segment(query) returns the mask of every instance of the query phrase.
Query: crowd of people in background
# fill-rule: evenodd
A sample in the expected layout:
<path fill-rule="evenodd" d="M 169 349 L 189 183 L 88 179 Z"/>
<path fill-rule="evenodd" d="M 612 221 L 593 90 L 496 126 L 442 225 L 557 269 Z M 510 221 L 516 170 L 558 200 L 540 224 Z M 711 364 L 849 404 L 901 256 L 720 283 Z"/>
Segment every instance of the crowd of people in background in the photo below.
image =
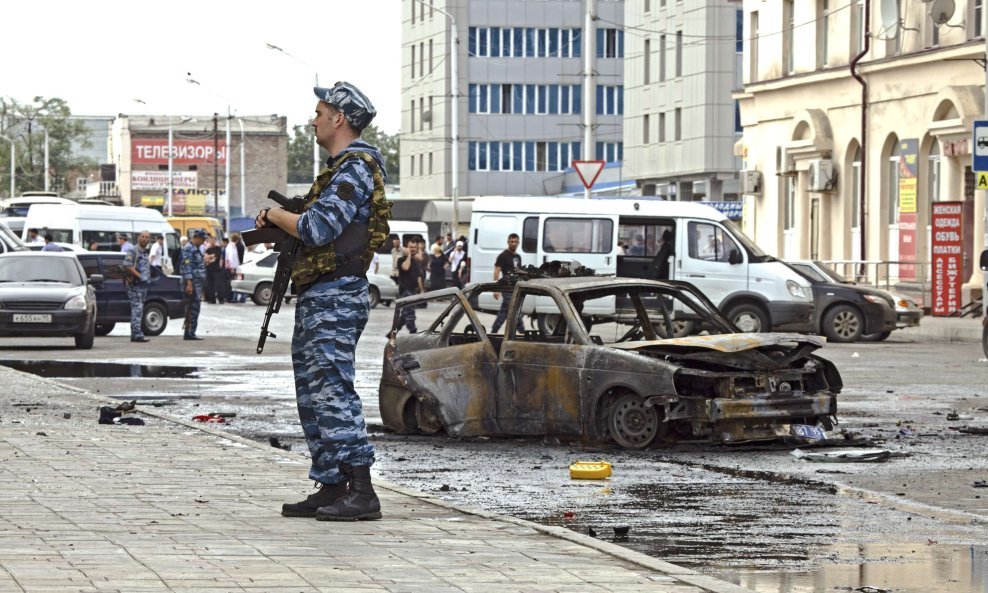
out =
<path fill-rule="evenodd" d="M 391 236 L 392 278 L 402 287 L 400 279 L 400 260 L 410 253 L 414 259 L 418 275 L 421 279 L 423 290 L 435 291 L 451 286 L 462 288 L 469 277 L 466 254 L 466 237 L 462 236 L 454 242 L 452 234 L 448 232 L 445 237 L 437 236 L 431 246 L 427 247 L 424 239 L 417 235 L 406 238 L 404 245 L 396 234 Z M 407 288 L 413 293 L 417 290 L 411 285 Z"/>

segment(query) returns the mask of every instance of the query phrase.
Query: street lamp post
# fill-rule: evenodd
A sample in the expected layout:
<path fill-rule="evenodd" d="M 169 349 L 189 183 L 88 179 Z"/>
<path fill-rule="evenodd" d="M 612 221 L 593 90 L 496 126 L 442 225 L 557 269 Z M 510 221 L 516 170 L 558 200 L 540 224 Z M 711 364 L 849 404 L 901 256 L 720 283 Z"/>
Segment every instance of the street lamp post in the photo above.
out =
<path fill-rule="evenodd" d="M 414 0 L 445 16 L 450 22 L 450 48 L 451 104 L 450 108 L 452 139 L 451 172 L 452 176 L 451 185 L 452 214 L 451 221 L 451 229 L 454 234 L 458 233 L 459 220 L 458 203 L 459 157 L 458 109 L 459 103 L 458 57 L 459 49 L 459 43 L 458 30 L 454 16 L 445 10 L 434 7 L 430 4 L 426 4 L 424 0 Z"/>
<path fill-rule="evenodd" d="M 190 84 L 204 88 L 216 96 L 226 101 L 227 112 L 226 123 L 226 150 L 227 152 L 225 162 L 225 203 L 227 214 L 224 220 L 228 222 L 223 226 L 228 228 L 229 208 L 230 176 L 230 128 L 231 108 L 229 99 L 223 95 L 205 86 L 200 82 L 192 77 L 190 72 L 185 80 Z M 214 176 L 215 180 L 214 187 L 214 212 L 218 218 L 218 163 L 217 159 L 219 158 L 217 129 L 218 119 L 218 114 L 214 113 Z"/>
<path fill-rule="evenodd" d="M 241 133 L 240 166 L 241 181 L 240 185 L 241 193 L 241 217 L 246 217 L 246 187 L 245 164 L 245 153 L 246 149 L 245 138 L 245 129 L 243 119 L 238 116 L 237 121 L 239 125 Z M 230 155 L 228 154 L 228 160 Z"/>
<path fill-rule="evenodd" d="M 269 43 L 265 43 L 267 48 L 280 53 L 297 61 L 314 72 L 315 87 L 319 87 L 318 72 L 314 67 L 280 47 Z M 319 154 L 319 147 L 314 133 L 313 136 L 313 178 L 318 177 L 321 164 Z"/>
<path fill-rule="evenodd" d="M 13 199 L 15 190 L 15 180 L 16 148 L 13 139 L 1 135 L 0 138 L 9 141 L 11 146 L 10 163 L 10 192 L 9 197 Z"/>

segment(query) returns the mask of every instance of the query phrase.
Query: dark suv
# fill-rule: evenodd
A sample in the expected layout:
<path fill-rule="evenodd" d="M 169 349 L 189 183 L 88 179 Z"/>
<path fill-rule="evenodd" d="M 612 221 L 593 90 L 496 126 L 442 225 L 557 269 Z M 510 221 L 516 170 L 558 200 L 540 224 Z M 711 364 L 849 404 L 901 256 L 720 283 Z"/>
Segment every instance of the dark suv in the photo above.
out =
<path fill-rule="evenodd" d="M 124 254 L 115 252 L 76 252 L 77 257 L 84 267 L 86 275 L 101 274 L 104 279 L 103 284 L 96 289 L 97 303 L 96 335 L 103 336 L 109 334 L 117 322 L 130 323 L 130 305 L 120 266 L 124 260 Z M 162 333 L 167 325 L 168 319 L 184 318 L 184 303 L 180 277 L 162 275 L 153 267 L 144 310 L 142 325 L 142 332 L 148 336 L 156 336 Z"/>

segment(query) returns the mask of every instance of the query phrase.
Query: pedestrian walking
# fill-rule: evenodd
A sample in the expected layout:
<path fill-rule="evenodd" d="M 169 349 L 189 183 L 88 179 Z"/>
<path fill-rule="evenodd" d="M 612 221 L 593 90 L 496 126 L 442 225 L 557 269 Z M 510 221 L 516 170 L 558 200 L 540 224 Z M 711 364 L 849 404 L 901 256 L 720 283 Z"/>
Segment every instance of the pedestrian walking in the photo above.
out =
<path fill-rule="evenodd" d="M 206 302 L 212 304 L 218 303 L 222 304 L 226 302 L 225 287 L 225 281 L 226 271 L 223 267 L 222 263 L 223 249 L 217 245 L 215 237 L 210 236 L 205 239 L 206 246 L 205 255 L 211 255 L 213 259 L 206 267 L 206 277 L 204 283 L 203 297 Z"/>
<path fill-rule="evenodd" d="M 495 262 L 493 280 L 496 282 L 508 273 L 521 267 L 521 258 L 517 251 L 520 240 L 518 234 L 512 233 L 508 236 L 507 249 L 501 252 Z M 512 286 L 508 290 L 500 293 L 496 292 L 493 295 L 495 299 L 501 298 L 501 305 L 490 330 L 495 334 L 505 322 L 509 311 L 512 299 Z M 519 315 L 516 319 L 516 331 L 524 333 L 524 328 Z"/>
<path fill-rule="evenodd" d="M 446 257 L 444 255 L 440 244 L 437 243 L 432 246 L 432 252 L 429 262 L 429 288 L 431 292 L 445 288 L 445 283 L 446 269 L 449 264 Z"/>
<path fill-rule="evenodd" d="M 214 261 L 214 256 L 210 254 L 204 256 L 200 250 L 207 235 L 204 230 L 196 230 L 190 242 L 183 248 L 180 271 L 184 286 L 184 292 L 186 296 L 186 310 L 184 326 L 184 340 L 200 340 L 204 339 L 196 334 L 203 290 L 203 284 L 206 274 L 206 266 Z"/>
<path fill-rule="evenodd" d="M 164 247 L 164 236 L 158 235 L 151 246 L 148 258 L 151 268 L 156 270 L 158 274 L 163 274 L 163 268 L 164 258 L 166 257 Z"/>
<path fill-rule="evenodd" d="M 142 327 L 144 306 L 150 280 L 150 262 L 146 251 L 151 238 L 150 232 L 146 230 L 139 233 L 137 247 L 132 246 L 126 253 L 123 264 L 128 298 L 130 302 L 130 316 L 131 342 L 137 342 L 141 343 L 150 341 L 144 336 Z"/>
<path fill-rule="evenodd" d="M 397 284 L 399 271 L 398 266 L 398 259 L 405 255 L 405 249 L 402 247 L 400 238 L 397 234 L 389 235 L 389 239 L 392 246 L 390 253 L 392 258 L 392 266 L 390 275 Z"/>
<path fill-rule="evenodd" d="M 398 265 L 399 274 L 398 278 L 399 290 L 399 298 L 405 297 L 424 292 L 420 260 L 418 256 L 418 241 L 410 240 L 406 248 L 406 255 L 399 258 Z M 417 333 L 415 307 L 407 306 L 400 311 L 400 327 L 404 327 L 411 333 Z"/>
<path fill-rule="evenodd" d="M 361 401 L 354 388 L 355 347 L 368 320 L 370 305 L 366 273 L 374 250 L 387 241 L 390 204 L 384 195 L 385 163 L 379 150 L 360 139 L 361 132 L 377 113 L 365 95 L 350 83 L 339 82 L 331 88 L 316 87 L 317 104 L 312 126 L 318 143 L 332 155 L 307 194 L 305 209 L 301 215 L 276 208 L 261 210 L 256 219 L 256 227 L 276 226 L 299 239 L 303 245 L 290 275 L 298 290 L 292 350 L 298 411 L 311 458 L 309 477 L 319 484 L 319 489 L 300 502 L 282 505 L 282 515 L 289 517 L 315 517 L 320 520 L 380 519 L 380 503 L 371 484 L 370 468 L 374 461 L 374 449 L 368 439 Z"/>
<path fill-rule="evenodd" d="M 244 252 L 244 248 L 240 243 L 240 237 L 239 233 L 233 233 L 224 249 L 224 266 L 226 270 L 226 297 L 229 302 L 242 302 L 243 293 L 237 294 L 232 292 L 232 281 L 236 276 L 238 267 L 241 265 Z"/>
<path fill-rule="evenodd" d="M 464 245 L 462 241 L 457 241 L 453 250 L 449 256 L 450 267 L 454 284 L 458 288 L 463 288 L 463 284 L 461 280 L 461 265 L 465 257 Z"/>

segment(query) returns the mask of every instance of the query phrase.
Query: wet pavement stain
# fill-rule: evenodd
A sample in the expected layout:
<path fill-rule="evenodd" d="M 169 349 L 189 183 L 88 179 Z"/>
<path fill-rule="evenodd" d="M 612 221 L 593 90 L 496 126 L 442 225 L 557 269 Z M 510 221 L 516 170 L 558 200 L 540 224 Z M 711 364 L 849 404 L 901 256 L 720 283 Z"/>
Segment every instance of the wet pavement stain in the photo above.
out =
<path fill-rule="evenodd" d="M 118 378 L 122 377 L 137 378 L 192 378 L 200 371 L 198 367 L 183 366 L 151 365 L 83 361 L 36 361 L 2 360 L 0 364 L 13 369 L 48 378 Z"/>

